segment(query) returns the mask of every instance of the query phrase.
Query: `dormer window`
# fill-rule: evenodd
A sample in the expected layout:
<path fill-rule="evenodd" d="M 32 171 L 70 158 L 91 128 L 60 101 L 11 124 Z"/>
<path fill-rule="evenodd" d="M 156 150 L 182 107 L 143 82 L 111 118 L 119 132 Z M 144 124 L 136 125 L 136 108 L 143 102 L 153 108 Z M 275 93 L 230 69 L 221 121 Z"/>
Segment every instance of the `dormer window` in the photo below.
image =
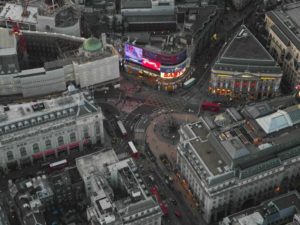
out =
<path fill-rule="evenodd" d="M 37 118 L 38 123 L 42 122 L 42 118 L 40 117 Z"/>
<path fill-rule="evenodd" d="M 50 119 L 55 119 L 55 116 L 52 112 L 50 115 Z"/>
<path fill-rule="evenodd" d="M 57 117 L 60 118 L 61 116 L 61 112 L 57 112 Z"/>
<path fill-rule="evenodd" d="M 31 123 L 34 124 L 36 124 L 36 120 L 35 119 L 31 119 Z"/>
<path fill-rule="evenodd" d="M 24 120 L 24 125 L 25 127 L 29 126 L 29 122 L 26 120 L 25 122 Z"/>

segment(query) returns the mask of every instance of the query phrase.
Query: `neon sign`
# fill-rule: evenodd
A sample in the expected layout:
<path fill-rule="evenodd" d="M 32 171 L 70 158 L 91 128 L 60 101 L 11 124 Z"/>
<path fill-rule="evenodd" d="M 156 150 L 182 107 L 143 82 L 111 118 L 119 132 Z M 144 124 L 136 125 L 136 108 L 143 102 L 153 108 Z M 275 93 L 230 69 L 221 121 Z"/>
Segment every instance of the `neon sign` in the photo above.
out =
<path fill-rule="evenodd" d="M 143 58 L 142 61 L 142 65 L 148 68 L 159 71 L 160 69 L 161 64 L 158 62 L 153 61 L 148 59 Z"/>

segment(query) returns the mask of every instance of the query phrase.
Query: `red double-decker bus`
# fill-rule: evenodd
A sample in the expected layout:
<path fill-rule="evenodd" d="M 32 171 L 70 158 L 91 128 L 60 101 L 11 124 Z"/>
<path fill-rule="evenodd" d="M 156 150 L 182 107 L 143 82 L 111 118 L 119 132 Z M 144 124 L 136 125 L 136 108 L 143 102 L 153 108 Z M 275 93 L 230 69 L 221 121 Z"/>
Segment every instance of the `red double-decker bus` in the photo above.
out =
<path fill-rule="evenodd" d="M 220 103 L 218 103 L 207 101 L 206 100 L 204 101 L 203 102 L 201 106 L 201 109 L 207 111 L 215 112 L 219 112 L 220 110 Z"/>

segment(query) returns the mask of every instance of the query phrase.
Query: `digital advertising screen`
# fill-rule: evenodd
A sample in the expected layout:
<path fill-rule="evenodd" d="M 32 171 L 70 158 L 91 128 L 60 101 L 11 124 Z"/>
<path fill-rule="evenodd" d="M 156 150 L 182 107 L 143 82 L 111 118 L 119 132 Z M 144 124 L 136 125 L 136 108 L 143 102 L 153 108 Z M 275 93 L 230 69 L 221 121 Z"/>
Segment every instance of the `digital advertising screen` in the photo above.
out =
<path fill-rule="evenodd" d="M 160 74 L 161 78 L 167 79 L 171 79 L 179 77 L 183 75 L 186 70 L 185 68 L 179 71 L 173 72 L 161 72 Z"/>
<path fill-rule="evenodd" d="M 137 63 L 142 64 L 143 54 L 143 49 L 129 44 L 125 44 L 125 57 L 126 59 Z"/>
<path fill-rule="evenodd" d="M 175 66 L 161 66 L 160 71 L 160 72 L 165 73 L 172 73 L 180 71 L 184 69 L 185 67 L 186 69 L 187 64 L 187 60 L 185 60 L 185 61 L 180 64 L 179 64 Z"/>
<path fill-rule="evenodd" d="M 183 51 L 173 55 L 169 55 L 157 53 L 147 50 L 144 49 L 143 52 L 143 57 L 151 60 L 159 62 L 163 65 L 175 65 L 180 63 L 186 59 L 187 57 L 187 55 L 186 50 L 183 50 Z"/>
<path fill-rule="evenodd" d="M 160 71 L 160 66 L 162 65 L 158 62 L 151 60 L 143 58 L 142 61 L 142 65 L 145 67 L 158 71 Z"/>

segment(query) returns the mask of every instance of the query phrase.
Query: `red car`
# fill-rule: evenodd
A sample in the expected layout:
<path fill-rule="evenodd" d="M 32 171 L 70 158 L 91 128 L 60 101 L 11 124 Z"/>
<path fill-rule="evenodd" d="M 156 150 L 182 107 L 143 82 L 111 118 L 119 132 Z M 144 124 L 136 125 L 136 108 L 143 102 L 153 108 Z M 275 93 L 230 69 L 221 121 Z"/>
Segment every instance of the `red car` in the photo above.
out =
<path fill-rule="evenodd" d="M 176 209 L 174 213 L 176 217 L 181 218 L 182 217 L 182 213 L 178 210 L 177 211 Z"/>

